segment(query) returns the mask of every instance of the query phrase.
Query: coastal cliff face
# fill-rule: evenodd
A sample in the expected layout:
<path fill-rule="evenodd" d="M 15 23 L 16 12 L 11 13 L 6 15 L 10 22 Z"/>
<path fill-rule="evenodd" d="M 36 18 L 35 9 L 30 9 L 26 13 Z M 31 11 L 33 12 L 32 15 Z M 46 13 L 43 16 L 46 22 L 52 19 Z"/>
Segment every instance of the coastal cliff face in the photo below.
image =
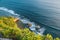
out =
<path fill-rule="evenodd" d="M 25 24 L 18 18 L 15 18 L 14 21 L 20 29 L 24 29 L 25 28 Z"/>
<path fill-rule="evenodd" d="M 60 38 L 55 38 L 53 39 L 53 37 L 50 34 L 47 34 L 47 35 L 41 36 L 42 35 L 36 34 L 34 32 L 32 32 L 28 28 L 24 28 L 25 27 L 24 24 L 20 20 L 13 17 L 0 17 L 0 36 L 1 38 L 8 38 L 13 40 L 60 40 Z M 21 28 L 21 27 L 23 27 Z M 23 28 L 23 29 L 22 29 Z"/>

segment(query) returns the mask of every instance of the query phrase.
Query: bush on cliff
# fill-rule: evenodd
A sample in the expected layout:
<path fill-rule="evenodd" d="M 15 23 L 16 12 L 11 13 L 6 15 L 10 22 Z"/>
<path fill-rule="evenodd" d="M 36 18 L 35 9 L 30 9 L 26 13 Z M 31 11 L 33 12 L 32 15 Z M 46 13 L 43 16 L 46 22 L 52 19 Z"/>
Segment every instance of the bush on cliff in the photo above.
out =
<path fill-rule="evenodd" d="M 14 40 L 56 40 L 60 40 L 59 38 L 55 38 L 53 39 L 53 37 L 49 34 L 42 36 L 38 34 L 34 34 L 36 33 L 30 31 L 28 28 L 22 29 L 18 28 L 17 24 L 16 23 L 15 21 L 14 23 L 14 19 L 16 18 L 10 17 L 0 17 L 0 37 L 5 38 L 10 38 Z"/>

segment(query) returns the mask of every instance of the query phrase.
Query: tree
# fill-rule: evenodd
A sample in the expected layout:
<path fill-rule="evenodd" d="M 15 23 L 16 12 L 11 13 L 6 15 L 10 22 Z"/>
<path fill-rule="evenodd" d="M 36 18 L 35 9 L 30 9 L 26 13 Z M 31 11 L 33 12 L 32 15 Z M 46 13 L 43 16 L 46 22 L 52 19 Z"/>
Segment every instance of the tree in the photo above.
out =
<path fill-rule="evenodd" d="M 53 40 L 53 37 L 49 34 L 47 34 L 45 40 Z"/>
<path fill-rule="evenodd" d="M 56 38 L 53 40 L 60 40 L 60 38 Z"/>

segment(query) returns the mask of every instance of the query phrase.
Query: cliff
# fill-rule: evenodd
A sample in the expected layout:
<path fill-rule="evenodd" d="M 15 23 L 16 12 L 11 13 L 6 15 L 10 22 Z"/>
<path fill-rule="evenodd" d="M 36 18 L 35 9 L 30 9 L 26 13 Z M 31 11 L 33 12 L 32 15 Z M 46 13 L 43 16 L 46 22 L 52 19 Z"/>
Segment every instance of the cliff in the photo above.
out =
<path fill-rule="evenodd" d="M 41 36 L 42 35 L 36 34 L 35 33 L 30 31 L 28 28 L 23 28 L 25 27 L 23 23 L 17 18 L 11 17 L 0 17 L 0 37 L 3 38 L 8 38 L 14 40 L 60 40 L 60 38 L 53 38 L 52 35 L 49 34 Z"/>

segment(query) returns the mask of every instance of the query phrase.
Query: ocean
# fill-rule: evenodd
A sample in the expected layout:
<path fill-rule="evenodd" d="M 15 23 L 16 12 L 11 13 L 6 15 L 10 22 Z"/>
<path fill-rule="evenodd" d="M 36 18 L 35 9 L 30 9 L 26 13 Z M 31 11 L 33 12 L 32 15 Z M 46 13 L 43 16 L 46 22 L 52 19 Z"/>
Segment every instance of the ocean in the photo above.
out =
<path fill-rule="evenodd" d="M 37 24 L 42 28 L 38 30 L 40 30 L 40 34 L 44 34 L 44 35 L 48 33 L 50 33 L 50 34 L 54 36 L 52 37 L 60 37 L 59 33 L 60 35 L 60 0 L 0 0 L 0 16 L 7 15 L 5 16 L 9 15 L 7 16 L 12 16 L 19 17 L 24 23 L 28 23 L 28 22 L 32 24 L 32 27 L 29 29 L 34 30 L 36 29 L 34 28 L 36 25 Z M 37 33 L 39 33 L 38 31 Z"/>

